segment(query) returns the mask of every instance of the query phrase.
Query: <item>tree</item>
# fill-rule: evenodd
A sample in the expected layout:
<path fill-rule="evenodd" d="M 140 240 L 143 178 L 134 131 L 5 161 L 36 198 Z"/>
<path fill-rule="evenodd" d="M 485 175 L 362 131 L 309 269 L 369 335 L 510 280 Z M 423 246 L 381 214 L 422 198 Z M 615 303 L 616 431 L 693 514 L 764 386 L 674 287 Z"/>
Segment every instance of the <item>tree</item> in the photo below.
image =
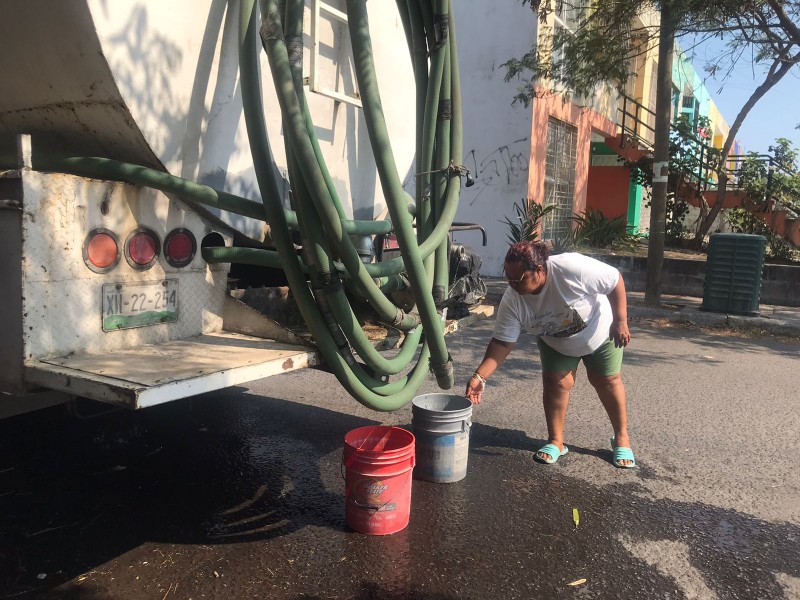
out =
<path fill-rule="evenodd" d="M 754 152 L 750 152 L 737 172 L 737 187 L 744 190 L 747 196 L 751 201 L 765 206 L 774 202 L 783 209 L 790 211 L 794 215 L 800 215 L 800 174 L 797 169 L 798 151 L 787 138 L 778 138 L 770 149 L 773 154 L 768 160 L 762 155 Z M 733 231 L 763 235 L 767 241 L 767 254 L 773 258 L 791 261 L 795 258 L 796 252 L 790 243 L 775 233 L 763 220 L 758 218 L 759 213 L 740 208 L 729 211 L 727 218 Z"/>
<path fill-rule="evenodd" d="M 635 59 L 655 47 L 659 39 L 660 24 L 644 22 L 638 18 L 663 6 L 670 9 L 670 24 L 678 37 L 692 36 L 695 41 L 718 37 L 726 42 L 725 52 L 708 61 L 707 70 L 711 75 L 721 75 L 723 80 L 733 72 L 733 66 L 741 60 L 752 60 L 754 68 L 765 68 L 763 80 L 739 111 L 723 144 L 717 175 L 718 191 L 716 200 L 702 220 L 695 235 L 695 244 L 699 247 L 722 207 L 727 190 L 728 174 L 724 168 L 736 137 L 746 117 L 759 100 L 800 62 L 800 0 L 665 0 L 660 3 L 649 0 L 605 0 L 599 3 L 588 0 L 520 0 L 538 12 L 541 22 L 545 23 L 551 13 L 570 11 L 578 25 L 571 29 L 557 27 L 542 33 L 537 44 L 526 54 L 505 63 L 507 79 L 520 77 L 523 81 L 514 100 L 526 104 L 538 95 L 552 92 L 592 96 L 599 85 L 610 84 L 620 88 L 634 75 Z"/>
<path fill-rule="evenodd" d="M 798 151 L 793 145 L 791 141 L 785 138 L 777 138 L 770 148 L 772 155 L 766 160 L 763 155 L 754 152 L 750 152 L 737 173 L 738 178 L 737 186 L 745 191 L 748 197 L 753 201 L 765 203 L 775 201 L 796 213 L 800 213 L 800 173 L 798 173 Z"/>
<path fill-rule="evenodd" d="M 730 30 L 726 32 L 730 57 L 734 58 L 750 48 L 753 52 L 753 62 L 766 67 L 764 78 L 737 114 L 722 148 L 720 164 L 725 165 L 734 141 L 746 117 L 759 100 L 794 68 L 800 61 L 800 28 L 795 24 L 800 18 L 800 5 L 799 1 L 782 2 L 778 0 L 767 0 L 763 2 L 748 3 L 748 11 L 740 16 L 732 15 L 726 22 Z M 717 198 L 699 227 L 695 237 L 695 244 L 699 246 L 722 208 L 727 190 L 728 176 L 724 169 L 720 168 Z M 715 64 L 708 67 L 714 72 Z"/>

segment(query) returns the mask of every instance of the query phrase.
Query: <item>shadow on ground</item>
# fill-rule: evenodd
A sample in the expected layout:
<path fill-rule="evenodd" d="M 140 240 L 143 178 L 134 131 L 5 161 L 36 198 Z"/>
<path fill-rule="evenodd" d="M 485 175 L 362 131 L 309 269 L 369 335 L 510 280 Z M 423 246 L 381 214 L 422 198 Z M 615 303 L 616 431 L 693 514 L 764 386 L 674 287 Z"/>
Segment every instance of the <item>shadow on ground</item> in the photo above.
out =
<path fill-rule="evenodd" d="M 645 588 L 651 597 L 686 598 L 693 592 L 684 585 L 687 571 L 719 598 L 783 598 L 776 572 L 800 578 L 800 527 L 773 523 L 709 505 L 652 498 L 642 483 L 651 471 L 622 472 L 614 485 L 596 486 L 570 475 L 570 457 L 549 468 L 532 462 L 533 451 L 543 442 L 517 430 L 474 425 L 468 478 L 454 485 L 438 485 L 415 480 L 410 527 L 392 536 L 374 537 L 351 533 L 345 528 L 340 463 L 342 439 L 347 430 L 377 422 L 329 410 L 231 389 L 220 395 L 173 403 L 134 415 L 123 413 L 89 421 L 74 421 L 57 409 L 0 421 L 0 598 L 41 597 L 79 600 L 161 598 L 174 586 L 184 596 L 316 599 L 414 599 L 563 597 L 570 593 L 585 598 L 640 597 Z M 607 451 L 573 447 L 575 454 L 600 460 L 609 469 Z M 520 359 L 510 373 L 530 369 L 530 359 Z M 566 585 L 581 577 L 588 581 L 577 590 Z M 580 527 L 573 524 L 572 509 L 580 507 Z"/>

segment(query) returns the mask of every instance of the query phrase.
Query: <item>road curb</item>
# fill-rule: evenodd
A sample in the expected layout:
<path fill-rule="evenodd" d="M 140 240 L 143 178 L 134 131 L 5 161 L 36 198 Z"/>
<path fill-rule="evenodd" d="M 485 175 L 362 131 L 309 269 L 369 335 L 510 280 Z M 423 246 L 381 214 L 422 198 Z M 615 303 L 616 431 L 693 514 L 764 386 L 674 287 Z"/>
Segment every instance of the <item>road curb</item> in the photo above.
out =
<path fill-rule="evenodd" d="M 777 335 L 800 336 L 800 326 L 791 322 L 778 319 L 754 316 L 731 315 L 722 313 L 716 313 L 702 312 L 698 310 L 673 310 L 634 306 L 628 305 L 628 318 L 647 320 L 665 319 L 677 323 L 687 323 L 695 325 L 713 327 L 728 327 L 736 329 L 755 329 Z"/>

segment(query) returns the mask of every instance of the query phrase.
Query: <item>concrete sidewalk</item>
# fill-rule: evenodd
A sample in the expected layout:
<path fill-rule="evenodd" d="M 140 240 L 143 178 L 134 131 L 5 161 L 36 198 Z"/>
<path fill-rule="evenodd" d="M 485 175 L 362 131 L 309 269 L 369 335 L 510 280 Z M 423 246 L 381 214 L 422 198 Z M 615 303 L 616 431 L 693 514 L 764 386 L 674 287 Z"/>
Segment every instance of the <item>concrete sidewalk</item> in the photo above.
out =
<path fill-rule="evenodd" d="M 752 328 L 778 335 L 800 336 L 800 308 L 766 305 L 760 305 L 760 316 L 731 315 L 701 311 L 702 298 L 688 296 L 662 295 L 662 308 L 645 307 L 644 292 L 628 292 L 628 318 L 653 320 L 660 319 L 706 326 L 726 326 L 736 328 Z M 507 286 L 505 278 L 485 277 L 488 290 L 487 300 L 498 303 Z"/>

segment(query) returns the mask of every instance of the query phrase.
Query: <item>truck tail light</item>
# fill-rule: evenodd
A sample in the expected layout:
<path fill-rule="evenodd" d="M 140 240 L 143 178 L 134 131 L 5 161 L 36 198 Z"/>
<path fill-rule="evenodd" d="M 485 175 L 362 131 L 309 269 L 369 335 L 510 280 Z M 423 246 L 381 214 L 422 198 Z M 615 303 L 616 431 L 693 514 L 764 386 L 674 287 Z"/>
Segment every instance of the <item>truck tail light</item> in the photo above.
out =
<path fill-rule="evenodd" d="M 173 267 L 184 267 L 191 263 L 196 253 L 197 244 L 194 236 L 189 229 L 182 228 L 178 228 L 169 233 L 166 238 L 164 244 L 164 253 L 166 261 Z"/>
<path fill-rule="evenodd" d="M 118 263 L 120 259 L 120 251 L 117 236 L 109 230 L 102 228 L 98 228 L 89 232 L 84 243 L 83 251 L 84 261 L 88 268 L 93 271 L 99 273 L 105 273 L 113 269 Z"/>
<path fill-rule="evenodd" d="M 160 250 L 160 243 L 156 234 L 149 230 L 144 228 L 140 228 L 132 232 L 128 238 L 125 248 L 126 258 L 131 266 L 136 269 L 141 270 L 147 269 L 153 265 L 157 258 Z"/>

